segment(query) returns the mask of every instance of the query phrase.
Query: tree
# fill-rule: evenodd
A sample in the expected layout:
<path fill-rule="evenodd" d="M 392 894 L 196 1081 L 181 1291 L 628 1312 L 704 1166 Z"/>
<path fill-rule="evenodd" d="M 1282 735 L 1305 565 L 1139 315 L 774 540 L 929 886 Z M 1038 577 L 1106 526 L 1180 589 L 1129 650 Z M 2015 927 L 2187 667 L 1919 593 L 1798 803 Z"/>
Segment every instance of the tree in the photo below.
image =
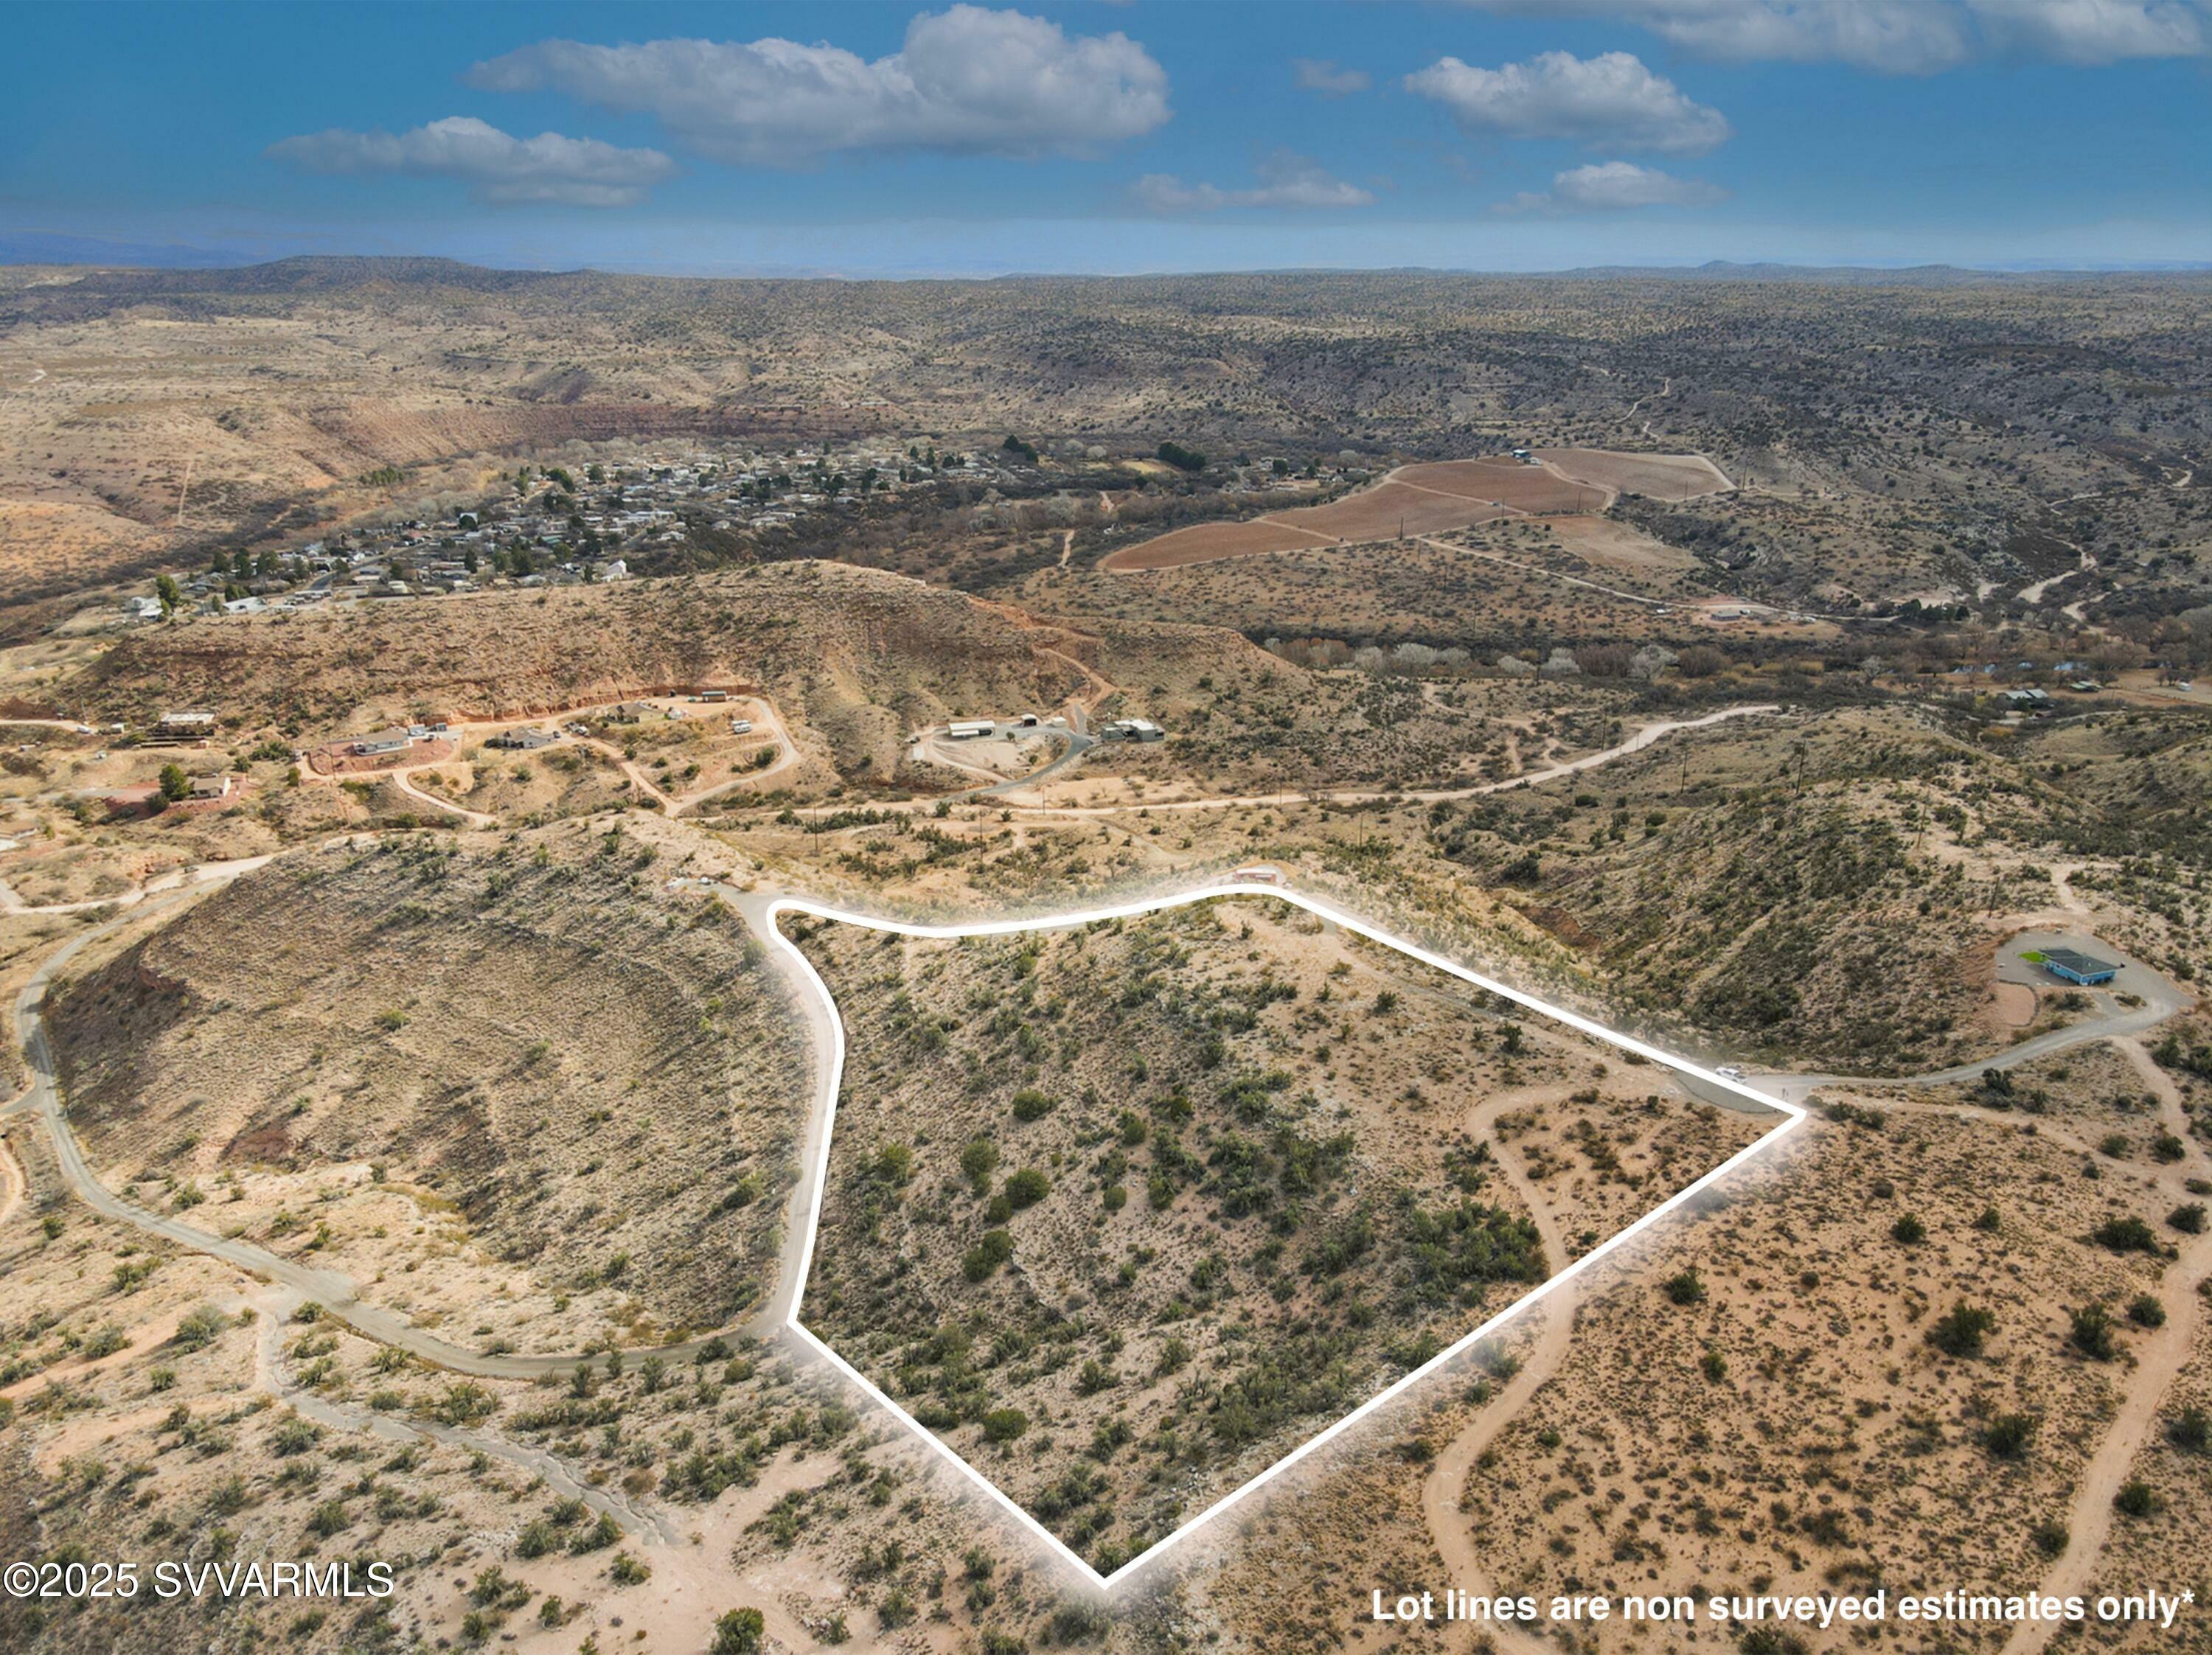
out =
<path fill-rule="evenodd" d="M 757 1655 L 765 1634 L 765 1616 L 757 1609 L 744 1608 L 726 1612 L 717 1618 L 711 1655 Z"/>
<path fill-rule="evenodd" d="M 168 619 L 181 602 L 182 595 L 177 582 L 172 575 L 164 573 L 157 575 L 155 584 L 156 597 L 161 604 L 162 615 L 165 620 Z"/>
<path fill-rule="evenodd" d="M 159 778 L 159 786 L 161 797 L 167 802 L 179 801 L 188 797 L 191 790 L 191 779 L 181 767 L 173 762 L 163 767 Z"/>

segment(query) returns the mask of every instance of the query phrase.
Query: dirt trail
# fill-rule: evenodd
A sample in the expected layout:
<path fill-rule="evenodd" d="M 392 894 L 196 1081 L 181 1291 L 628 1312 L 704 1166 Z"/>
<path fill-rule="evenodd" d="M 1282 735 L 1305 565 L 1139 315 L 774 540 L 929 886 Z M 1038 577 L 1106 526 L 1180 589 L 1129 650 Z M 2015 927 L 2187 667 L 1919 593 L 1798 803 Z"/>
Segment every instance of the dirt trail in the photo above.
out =
<path fill-rule="evenodd" d="M 2164 1325 L 2132 1343 L 2136 1367 L 2123 1379 L 2124 1400 L 2076 1486 L 2068 1519 L 2069 1543 L 2040 1583 L 2040 1591 L 2056 1597 L 2085 1594 L 2094 1583 L 2114 1519 L 2114 1498 L 2128 1479 L 2136 1458 L 2159 1425 L 2165 1397 L 2192 1355 L 2205 1305 L 2197 1286 L 2212 1272 L 2212 1232 L 2191 1240 L 2161 1274 L 2156 1295 L 2167 1313 Z M 2187 1146 L 2184 1171 L 2201 1178 L 2212 1172 L 2199 1141 L 2190 1132 L 2178 1088 L 2138 1040 L 2113 1040 L 2148 1090 L 2159 1098 L 2160 1123 Z M 2047 1646 L 2060 1623 L 2046 1622 L 2021 1624 L 2004 1646 L 2003 1655 L 2032 1655 Z"/>
<path fill-rule="evenodd" d="M 1433 549 L 1453 555 L 1476 558 L 1536 576 L 1592 591 L 1646 607 L 1668 609 L 1677 606 L 1670 601 L 1627 591 L 1498 555 L 1422 536 L 1414 537 Z"/>
<path fill-rule="evenodd" d="M 680 815 L 708 800 L 733 791 L 749 790 L 781 775 L 805 761 L 777 708 L 764 697 L 753 698 L 762 715 L 756 720 L 757 732 L 768 735 L 775 744 L 777 757 L 767 767 L 684 794 L 673 801 L 671 815 Z"/>
<path fill-rule="evenodd" d="M 436 1367 L 477 1376 L 526 1379 L 566 1373 L 593 1358 L 588 1354 L 529 1355 L 477 1353 L 416 1326 L 398 1312 L 362 1300 L 357 1282 L 342 1271 L 313 1267 L 235 1237 L 214 1235 L 176 1217 L 151 1211 L 108 1189 L 88 1161 L 66 1118 L 40 1009 L 52 979 L 83 949 L 123 926 L 149 917 L 134 909 L 104 924 L 81 931 L 45 960 L 15 997 L 15 1029 L 32 1078 L 25 1103 L 46 1127 L 61 1175 L 73 1194 L 100 1214 L 235 1267 L 262 1281 L 317 1300 L 332 1318 L 368 1340 L 396 1347 Z M 744 1324 L 674 1344 L 647 1348 L 634 1354 L 682 1357 L 696 1354 L 709 1339 L 742 1332 L 771 1338 L 781 1332 L 788 1312 L 787 1294 L 796 1284 L 783 1281 L 768 1304 Z M 792 1195 L 795 1211 L 809 1186 L 802 1178 Z M 172 892 L 156 906 L 165 908 L 180 900 L 183 892 Z M 787 1261 L 796 1244 L 787 1240 Z"/>
<path fill-rule="evenodd" d="M 1477 1460 L 1561 1366 L 1572 1341 L 1577 1282 L 1564 1283 L 1535 1307 L 1543 1329 L 1515 1373 L 1437 1457 L 1421 1489 L 1422 1511 L 1450 1585 L 1480 1597 L 1488 1585 L 1486 1555 L 1464 1517 L 1464 1490 Z M 1554 1273 L 1571 1262 L 1566 1243 L 1555 1216 L 1509 1149 L 1498 1153 L 1494 1164 L 1529 1213 L 1542 1240 L 1550 1267 Z M 1498 1116 L 1511 1109 L 1560 1101 L 1570 1088 L 1556 1086 L 1523 1088 L 1492 1098 L 1468 1112 L 1465 1130 L 1478 1141 L 1486 1141 Z M 1505 1623 L 1483 1628 L 1498 1650 L 1538 1655 L 1548 1646 L 1532 1634 Z M 1480 1623 L 1469 1623 L 1470 1636 Z"/>
<path fill-rule="evenodd" d="M 1650 400 L 1660 400 L 1672 396 L 1672 376 L 1666 376 L 1662 390 L 1651 396 Z M 1641 433 L 1647 441 L 1657 441 L 1652 428 L 1652 421 L 1648 419 L 1642 423 Z M 1627 417 L 1633 417 L 1646 398 L 1639 397 L 1627 410 Z"/>
<path fill-rule="evenodd" d="M 252 857 L 188 866 L 154 877 L 143 885 L 111 896 L 64 903 L 37 905 L 0 903 L 8 912 L 28 914 L 63 914 L 133 907 L 155 896 L 179 892 L 197 884 L 222 882 L 266 865 L 277 853 L 270 852 Z"/>
<path fill-rule="evenodd" d="M 2088 552 L 2072 541 L 2055 535 L 2051 537 L 2075 551 L 2078 561 L 2075 567 L 2038 580 L 2021 588 L 2015 595 L 2024 603 L 2040 605 L 2051 587 L 2085 575 L 2098 567 L 2095 560 Z"/>
<path fill-rule="evenodd" d="M 580 1500 L 592 1510 L 613 1517 L 629 1532 L 669 1545 L 678 1542 L 681 1535 L 672 1518 L 661 1507 L 640 1508 L 615 1491 L 579 1479 L 559 1458 L 489 1431 L 453 1427 L 374 1412 L 366 1407 L 328 1398 L 296 1382 L 283 1353 L 283 1330 L 301 1301 L 298 1294 L 266 1288 L 249 1299 L 258 1313 L 255 1380 L 257 1386 L 312 1422 L 332 1429 L 366 1434 L 390 1441 L 427 1441 L 470 1449 L 542 1478 L 555 1494 Z"/>
<path fill-rule="evenodd" d="M 0 1180 L 4 1180 L 5 1188 L 4 1196 L 0 1197 L 0 1224 L 3 1224 L 14 1215 L 27 1189 L 27 1180 L 4 1136 L 0 1136 Z"/>
<path fill-rule="evenodd" d="M 410 779 L 422 770 L 435 768 L 435 766 L 422 766 L 391 772 L 396 787 L 409 797 L 461 818 L 470 827 L 488 828 L 496 826 L 496 819 L 489 815 L 471 809 L 416 786 Z"/>
<path fill-rule="evenodd" d="M 1329 790 L 1325 792 L 1281 791 L 1265 794 L 1163 801 L 1144 800 L 1104 806 L 1044 805 L 1031 807 L 1034 814 L 1066 816 L 1099 816 L 1142 810 L 1154 813 L 1243 808 L 1279 808 L 1286 803 L 1329 803 L 1333 805 L 1395 799 L 1411 803 L 1466 798 L 1538 784 L 1595 769 L 1644 749 L 1674 733 L 1711 726 L 1738 718 L 1781 713 L 1784 709 L 1774 703 L 1730 707 L 1692 719 L 1659 721 L 1640 727 L 1633 736 L 1615 746 L 1539 770 L 1530 770 L 1501 780 L 1443 789 L 1413 790 L 1396 789 Z"/>

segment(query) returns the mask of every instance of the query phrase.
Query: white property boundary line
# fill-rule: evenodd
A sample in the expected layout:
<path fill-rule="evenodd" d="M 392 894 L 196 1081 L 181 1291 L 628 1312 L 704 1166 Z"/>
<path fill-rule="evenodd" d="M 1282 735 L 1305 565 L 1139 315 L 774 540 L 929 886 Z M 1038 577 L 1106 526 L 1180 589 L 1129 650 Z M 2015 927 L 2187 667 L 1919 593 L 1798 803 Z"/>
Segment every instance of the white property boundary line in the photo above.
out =
<path fill-rule="evenodd" d="M 834 1034 L 830 1061 L 830 1114 L 823 1131 L 788 1327 L 858 1387 L 907 1425 L 921 1440 L 1093 1586 L 1109 1591 L 1158 1558 L 1179 1541 L 1237 1504 L 1592 1266 L 1794 1129 L 1808 1112 L 1463 967 L 1323 901 L 1276 885 L 1235 882 L 1060 915 L 965 924 L 921 924 L 844 910 L 796 897 L 776 898 L 766 911 L 773 945 L 787 950 L 826 1007 Z M 1781 1114 L 1781 1123 L 1422 1364 L 1200 1513 L 1109 1574 L 1102 1573 L 799 1320 L 819 1229 L 847 1051 L 844 1026 L 833 995 L 814 964 L 782 932 L 778 921 L 786 912 L 916 938 L 950 940 L 1072 928 L 1102 921 L 1139 917 L 1224 897 L 1264 898 L 1286 902 L 1535 1013 Z"/>

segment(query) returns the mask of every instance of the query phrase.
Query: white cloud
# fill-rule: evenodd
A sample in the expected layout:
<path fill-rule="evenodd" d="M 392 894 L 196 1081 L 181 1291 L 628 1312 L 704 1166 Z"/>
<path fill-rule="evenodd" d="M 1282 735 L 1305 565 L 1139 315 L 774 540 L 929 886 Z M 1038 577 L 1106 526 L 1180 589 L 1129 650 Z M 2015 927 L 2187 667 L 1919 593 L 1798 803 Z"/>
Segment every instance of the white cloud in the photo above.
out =
<path fill-rule="evenodd" d="M 2212 11 L 2185 0 L 1968 0 L 1986 39 L 1999 51 L 2083 65 L 2107 64 L 2123 59 L 2202 56 L 2212 48 Z"/>
<path fill-rule="evenodd" d="M 1150 132 L 1170 118 L 1167 76 L 1143 46 L 1121 33 L 1071 38 L 1048 21 L 963 4 L 912 19 L 899 52 L 870 62 L 842 47 L 768 38 L 748 43 L 672 39 L 610 46 L 550 39 L 475 65 L 467 77 L 474 87 L 501 91 L 556 90 L 617 111 L 653 112 L 680 142 L 709 157 L 735 164 L 807 165 L 836 152 L 908 149 L 1021 155 L 1085 151 Z"/>
<path fill-rule="evenodd" d="M 450 178 L 468 183 L 477 199 L 497 204 L 551 203 L 593 207 L 624 207 L 642 201 L 649 187 L 674 175 L 677 166 L 657 149 L 620 148 L 599 140 L 573 138 L 550 132 L 520 140 L 474 117 L 451 117 L 396 135 L 380 130 L 363 133 L 337 129 L 285 139 L 270 147 L 269 155 L 320 173 L 398 173 L 414 176 Z"/>
<path fill-rule="evenodd" d="M 1466 0 L 1482 10 L 1528 15 L 1601 16 L 1638 25 L 1679 45 L 1710 56 L 1739 60 L 1839 61 L 1884 73 L 1928 74 L 1952 69 L 1990 53 L 2043 57 L 2077 64 L 2108 64 L 2127 58 L 2203 55 L 2212 47 L 2212 14 L 2206 0 Z"/>
<path fill-rule="evenodd" d="M 1366 71 L 1340 68 L 1332 60 L 1298 58 L 1292 60 L 1295 84 L 1299 89 L 1316 93 L 1327 97 L 1341 97 L 1364 91 L 1371 85 L 1371 78 Z"/>
<path fill-rule="evenodd" d="M 1130 200 L 1141 209 L 1158 215 L 1177 215 L 1237 208 L 1299 209 L 1346 209 L 1371 205 L 1376 198 L 1371 191 L 1334 177 L 1310 160 L 1286 150 L 1279 150 L 1255 167 L 1258 187 L 1231 191 L 1206 183 L 1188 184 L 1172 174 L 1146 174 L 1129 188 Z"/>
<path fill-rule="evenodd" d="M 1548 192 L 1522 192 L 1494 210 L 1512 215 L 1610 212 L 1656 205 L 1706 206 L 1724 198 L 1725 192 L 1708 183 L 1677 178 L 1664 172 L 1620 161 L 1587 165 L 1556 173 Z"/>
<path fill-rule="evenodd" d="M 1519 137 L 1575 139 L 1592 147 L 1626 148 L 1672 154 L 1695 154 L 1711 149 L 1730 136 L 1730 124 L 1718 111 L 1696 103 L 1629 52 L 1613 52 L 1586 59 L 1555 50 L 1526 62 L 1485 70 L 1449 56 L 1406 78 L 1407 89 L 1443 105 L 1469 136 L 1486 130 Z"/>

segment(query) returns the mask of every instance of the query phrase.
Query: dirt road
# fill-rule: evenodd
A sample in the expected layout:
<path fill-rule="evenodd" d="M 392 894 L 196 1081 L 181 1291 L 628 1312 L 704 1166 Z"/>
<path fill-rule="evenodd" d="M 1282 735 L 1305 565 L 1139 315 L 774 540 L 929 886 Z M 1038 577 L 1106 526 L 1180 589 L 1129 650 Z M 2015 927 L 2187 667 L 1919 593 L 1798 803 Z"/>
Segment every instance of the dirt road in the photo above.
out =
<path fill-rule="evenodd" d="M 1578 1285 L 1571 1281 L 1535 1306 L 1543 1328 L 1511 1377 L 1484 1403 L 1472 1422 L 1437 1456 L 1421 1489 L 1422 1512 L 1451 1585 L 1479 1597 L 1489 1581 L 1486 1556 L 1465 1518 L 1464 1496 L 1469 1476 L 1480 1456 L 1562 1366 L 1571 1343 Z M 1569 1262 L 1567 1243 L 1555 1215 L 1510 1153 L 1500 1153 L 1493 1163 L 1531 1215 L 1554 1272 Z M 1542 1101 L 1557 1102 L 1567 1088 L 1522 1088 L 1492 1100 L 1468 1112 L 1465 1129 L 1475 1143 L 1486 1142 L 1498 1114 Z M 1536 1654 L 1548 1646 L 1533 1634 L 1502 1622 L 1485 1628 L 1498 1649 Z"/>
<path fill-rule="evenodd" d="M 2193 1355 L 2206 1301 L 2197 1288 L 2212 1275 L 2212 1232 L 2191 1240 L 2162 1272 L 2156 1296 L 2166 1312 L 2163 1325 L 2130 1342 L 2134 1368 L 2124 1379 L 2124 1399 L 2075 1489 L 2068 1519 L 2068 1543 L 2039 1585 L 2043 1594 L 2060 1597 L 2085 1594 L 2094 1582 L 2115 1517 L 2114 1498 L 2129 1478 L 2136 1458 L 2162 1421 L 2166 1394 Z M 2159 1102 L 2161 1124 L 2186 1146 L 2184 1171 L 2197 1179 L 2212 1175 L 2212 1161 L 2190 1129 L 2177 1085 L 2137 1040 L 2113 1041 Z M 2060 1623 L 2045 1622 L 2021 1624 L 2005 1646 L 2003 1655 L 2033 1655 L 2049 1645 Z"/>
<path fill-rule="evenodd" d="M 320 1303 L 331 1317 L 365 1337 L 398 1348 L 437 1367 L 472 1376 L 526 1379 L 567 1373 L 592 1358 L 588 1355 L 490 1355 L 471 1350 L 416 1326 L 392 1311 L 362 1301 L 355 1279 L 337 1270 L 312 1268 L 240 1239 L 211 1234 L 171 1215 L 152 1211 L 109 1191 L 89 1166 L 66 1119 L 40 1007 L 54 977 L 84 949 L 125 924 L 138 923 L 181 900 L 184 892 L 155 899 L 152 910 L 135 909 L 104 924 L 82 931 L 47 958 L 19 993 L 14 1007 L 15 1026 L 32 1080 L 21 1107 L 38 1116 L 53 1144 L 58 1166 L 72 1193 L 98 1213 L 195 1252 L 223 1261 L 253 1276 Z M 782 1282 L 766 1306 L 740 1326 L 721 1331 L 720 1337 L 740 1332 L 773 1337 L 787 1318 L 790 1288 Z M 692 1355 L 716 1335 L 706 1335 L 678 1343 L 646 1348 L 634 1355 Z M 811 1202 L 803 1180 L 791 1198 L 793 1211 Z M 799 1252 L 799 1240 L 787 1240 L 787 1255 Z"/>
<path fill-rule="evenodd" d="M 1264 794 L 1091 806 L 1042 805 L 1020 808 L 1036 815 L 1084 817 L 1109 815 L 1139 810 L 1153 813 L 1281 806 L 1286 803 L 1352 803 L 1389 800 L 1418 803 L 1455 800 L 1533 785 L 1596 768 L 1642 751 L 1674 733 L 1711 727 L 1735 718 L 1781 713 L 1784 710 L 1776 703 L 1733 706 L 1697 718 L 1659 721 L 1640 727 L 1632 737 L 1613 747 L 1498 781 L 1440 789 L 1332 790 L 1322 793 L 1289 790 Z"/>

